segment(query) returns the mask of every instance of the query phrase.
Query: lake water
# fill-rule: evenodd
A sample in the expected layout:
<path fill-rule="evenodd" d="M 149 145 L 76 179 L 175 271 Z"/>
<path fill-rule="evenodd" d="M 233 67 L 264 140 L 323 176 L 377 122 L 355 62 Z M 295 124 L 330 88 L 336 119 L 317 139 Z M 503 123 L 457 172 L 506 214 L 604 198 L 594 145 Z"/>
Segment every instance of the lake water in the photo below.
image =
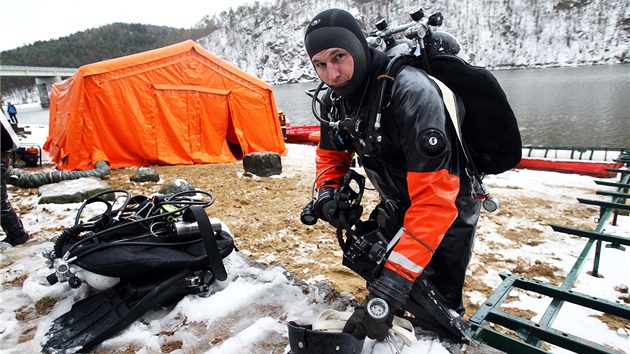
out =
<path fill-rule="evenodd" d="M 547 146 L 581 146 L 630 148 L 630 64 L 625 64 L 582 67 L 572 67 L 537 69 L 505 70 L 493 72 L 506 93 L 517 118 L 524 145 Z M 298 84 L 273 86 L 278 108 L 285 112 L 292 125 L 304 125 L 317 123 L 311 111 L 311 99 L 305 94 L 305 90 L 317 87 L 317 83 L 304 83 Z"/>
<path fill-rule="evenodd" d="M 507 95 L 518 121 L 524 145 L 547 146 L 581 146 L 630 148 L 630 64 L 596 66 L 495 71 L 494 73 Z M 311 112 L 311 99 L 305 94 L 306 90 L 317 87 L 317 82 L 309 83 L 278 85 L 273 86 L 277 107 L 285 112 L 292 125 L 305 125 L 317 123 Z M 38 104 L 18 106 L 18 117 L 20 124 L 48 124 L 48 109 L 43 109 Z"/>

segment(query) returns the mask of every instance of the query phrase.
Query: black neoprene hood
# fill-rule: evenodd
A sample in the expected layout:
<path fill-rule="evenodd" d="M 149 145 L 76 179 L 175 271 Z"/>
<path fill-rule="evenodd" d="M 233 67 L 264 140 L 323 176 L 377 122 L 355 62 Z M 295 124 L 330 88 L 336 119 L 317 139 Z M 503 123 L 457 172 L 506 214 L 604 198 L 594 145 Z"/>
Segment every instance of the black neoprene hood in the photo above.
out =
<path fill-rule="evenodd" d="M 339 95 L 344 96 L 349 95 L 359 88 L 366 75 L 369 55 L 368 46 L 363 33 L 357 21 L 349 12 L 339 9 L 330 9 L 322 12 L 315 16 L 309 24 L 305 33 L 305 47 L 310 59 L 323 50 L 331 48 L 342 48 L 348 51 L 352 55 L 354 62 L 354 69 L 352 77 L 348 84 L 338 88 L 333 88 Z"/>

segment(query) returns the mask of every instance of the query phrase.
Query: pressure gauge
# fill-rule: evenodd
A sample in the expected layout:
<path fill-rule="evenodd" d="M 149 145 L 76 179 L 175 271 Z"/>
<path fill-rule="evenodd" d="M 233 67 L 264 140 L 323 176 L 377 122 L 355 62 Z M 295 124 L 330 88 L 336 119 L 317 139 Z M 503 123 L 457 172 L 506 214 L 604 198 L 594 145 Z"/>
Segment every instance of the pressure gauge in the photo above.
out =
<path fill-rule="evenodd" d="M 497 198 L 490 196 L 483 200 L 482 204 L 485 210 L 489 212 L 493 212 L 497 210 L 499 206 L 499 202 Z"/>
<path fill-rule="evenodd" d="M 389 307 L 386 301 L 381 298 L 372 298 L 367 305 L 367 312 L 377 323 L 384 322 L 387 318 L 389 314 Z"/>

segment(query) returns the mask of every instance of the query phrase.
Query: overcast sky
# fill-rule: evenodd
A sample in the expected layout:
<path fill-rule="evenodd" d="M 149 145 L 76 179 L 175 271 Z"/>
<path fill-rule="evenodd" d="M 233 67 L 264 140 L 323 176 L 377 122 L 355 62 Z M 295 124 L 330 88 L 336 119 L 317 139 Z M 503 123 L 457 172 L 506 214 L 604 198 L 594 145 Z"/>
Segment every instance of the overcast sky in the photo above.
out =
<path fill-rule="evenodd" d="M 168 26 L 180 28 L 191 28 L 205 16 L 229 9 L 244 4 L 253 4 L 255 0 L 109 0 L 105 1 L 73 0 L 0 0 L 0 50 L 9 50 L 38 41 L 43 41 L 67 36 L 74 33 L 116 22 L 133 23 Z"/>

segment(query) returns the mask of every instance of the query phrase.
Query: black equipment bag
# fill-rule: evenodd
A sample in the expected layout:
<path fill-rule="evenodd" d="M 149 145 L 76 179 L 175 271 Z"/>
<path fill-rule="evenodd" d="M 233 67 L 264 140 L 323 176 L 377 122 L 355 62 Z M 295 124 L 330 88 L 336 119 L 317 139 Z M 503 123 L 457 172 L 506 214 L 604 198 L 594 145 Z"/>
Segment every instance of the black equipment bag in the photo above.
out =
<path fill-rule="evenodd" d="M 154 270 L 185 269 L 199 270 L 209 266 L 218 280 L 225 280 L 227 276 L 222 260 L 234 250 L 235 246 L 231 234 L 219 226 L 213 226 L 203 208 L 199 206 L 190 206 L 185 215 L 185 220 L 179 219 L 169 223 L 170 235 L 159 237 L 153 236 L 134 240 L 133 235 L 146 231 L 146 225 L 142 225 L 135 220 L 122 218 L 113 226 L 101 232 L 104 236 L 89 238 L 95 234 L 77 235 L 76 226 L 66 230 L 56 241 L 56 253 L 58 257 L 70 251 L 75 265 L 96 274 L 127 279 L 139 277 Z M 186 230 L 178 235 L 176 229 Z"/>
<path fill-rule="evenodd" d="M 149 198 L 142 196 L 131 197 L 130 191 L 118 190 L 101 192 L 85 201 L 77 214 L 74 225 L 66 229 L 56 240 L 53 251 L 49 256 L 49 266 L 57 270 L 48 281 L 52 284 L 70 277 L 72 273 L 67 271 L 72 263 L 95 274 L 124 279 L 134 279 L 154 270 L 181 269 L 189 268 L 194 271 L 209 268 L 218 280 L 224 280 L 228 277 L 222 260 L 236 248 L 232 236 L 228 230 L 223 230 L 219 219 L 213 224 L 203 208 L 212 204 L 213 200 L 212 194 L 202 191 L 185 191 L 174 194 L 156 195 Z M 95 203 L 105 205 L 106 209 L 103 214 L 95 216 L 84 222 L 79 222 L 82 213 L 87 205 Z M 108 200 L 122 193 L 126 194 L 124 201 L 123 205 L 115 205 Z M 211 200 L 196 199 L 195 195 L 210 196 Z"/>
<path fill-rule="evenodd" d="M 158 238 L 153 238 L 145 241 L 146 245 L 124 245 L 101 248 L 102 244 L 95 243 L 84 246 L 78 254 L 87 253 L 82 257 L 78 258 L 75 263 L 80 267 L 94 273 L 112 277 L 129 278 L 139 277 L 154 270 L 182 269 L 187 268 L 197 270 L 208 266 L 213 260 L 217 260 L 221 265 L 217 267 L 212 267 L 213 272 L 221 271 L 216 269 L 222 267 L 222 259 L 229 255 L 234 248 L 234 243 L 231 235 L 224 230 L 217 233 L 209 233 L 203 237 L 210 238 L 203 242 L 200 238 L 198 242 L 182 245 L 173 245 L 173 242 Z M 208 254 L 204 242 L 216 242 L 219 254 Z M 69 248 L 71 244 L 63 248 Z"/>

